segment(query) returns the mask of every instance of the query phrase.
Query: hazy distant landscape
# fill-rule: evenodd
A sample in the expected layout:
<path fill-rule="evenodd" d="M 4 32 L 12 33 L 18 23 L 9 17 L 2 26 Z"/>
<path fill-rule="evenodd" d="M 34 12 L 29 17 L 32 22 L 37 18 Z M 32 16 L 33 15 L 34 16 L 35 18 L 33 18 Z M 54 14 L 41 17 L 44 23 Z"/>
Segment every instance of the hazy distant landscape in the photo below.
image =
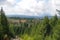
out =
<path fill-rule="evenodd" d="M 0 0 L 0 40 L 60 40 L 60 0 Z"/>

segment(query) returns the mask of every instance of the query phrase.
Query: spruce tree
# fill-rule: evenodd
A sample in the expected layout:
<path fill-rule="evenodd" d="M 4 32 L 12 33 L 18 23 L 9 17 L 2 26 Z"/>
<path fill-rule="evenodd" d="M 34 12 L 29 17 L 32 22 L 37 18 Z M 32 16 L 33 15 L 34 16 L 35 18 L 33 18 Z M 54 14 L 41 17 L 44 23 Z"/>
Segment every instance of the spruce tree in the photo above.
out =
<path fill-rule="evenodd" d="M 3 33 L 2 31 L 3 35 L 2 40 L 6 34 L 9 38 L 10 33 L 9 28 L 9 24 L 6 16 L 5 15 L 4 10 L 3 12 L 3 8 L 1 8 L 1 24 L 3 29 Z"/>
<path fill-rule="evenodd" d="M 43 23 L 44 21 L 44 31 L 43 29 L 44 33 L 44 37 L 43 40 L 45 40 L 46 36 L 50 36 L 52 28 L 50 24 L 49 25 L 49 20 L 47 16 L 45 17 Z"/>
<path fill-rule="evenodd" d="M 54 26 L 57 24 L 58 18 L 56 14 L 53 18 L 52 17 L 50 23 L 53 27 Z"/>
<path fill-rule="evenodd" d="M 2 40 L 3 32 L 3 28 L 1 24 L 1 11 L 0 14 L 0 40 Z"/>

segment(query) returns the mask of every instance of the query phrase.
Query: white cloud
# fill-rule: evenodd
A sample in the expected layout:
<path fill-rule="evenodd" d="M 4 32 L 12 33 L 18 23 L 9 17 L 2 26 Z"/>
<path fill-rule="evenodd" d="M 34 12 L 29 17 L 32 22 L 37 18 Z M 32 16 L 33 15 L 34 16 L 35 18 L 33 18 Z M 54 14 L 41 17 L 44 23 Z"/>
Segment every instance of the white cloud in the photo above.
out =
<path fill-rule="evenodd" d="M 28 15 L 31 15 L 29 14 L 37 16 L 40 14 L 37 13 L 41 13 L 42 9 L 43 11 L 44 5 L 44 1 L 39 1 L 38 4 L 36 0 L 22 0 L 21 2 L 17 3 L 18 6 L 17 7 L 21 8 L 26 11 L 24 12 L 26 16 L 26 12 Z M 28 9 L 30 12 L 30 13 L 27 11 Z M 28 12 L 29 13 L 27 13 L 27 12 Z"/>
<path fill-rule="evenodd" d="M 18 2 L 15 1 L 17 0 L 6 0 L 3 2 L 4 4 L 5 5 L 1 4 L 0 6 L 4 6 L 3 7 L 6 13 L 6 15 L 15 14 L 24 15 L 37 16 L 44 14 L 45 16 L 45 14 L 49 14 L 50 12 L 51 15 L 55 15 L 56 11 L 56 7 L 58 9 L 60 9 L 60 0 L 49 0 L 48 2 L 45 0 L 37 0 L 39 1 L 35 0 L 22 0 Z"/>
<path fill-rule="evenodd" d="M 50 14 L 54 15 L 57 14 L 59 16 L 56 10 L 56 9 L 60 9 L 60 5 L 59 7 L 60 3 L 60 0 L 52 0 L 52 2 L 51 7 L 52 5 L 51 10 L 52 13 Z"/>

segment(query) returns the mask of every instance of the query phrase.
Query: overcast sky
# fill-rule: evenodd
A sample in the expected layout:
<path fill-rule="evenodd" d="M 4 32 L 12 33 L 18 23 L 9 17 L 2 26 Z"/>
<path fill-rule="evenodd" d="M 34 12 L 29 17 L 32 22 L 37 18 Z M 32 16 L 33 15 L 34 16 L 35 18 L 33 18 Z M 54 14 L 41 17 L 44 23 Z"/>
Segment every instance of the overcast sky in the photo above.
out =
<path fill-rule="evenodd" d="M 23 15 L 36 16 L 48 15 L 52 15 L 52 16 L 56 14 L 58 15 L 56 11 L 56 9 L 59 9 L 60 11 L 60 0 L 0 0 L 0 7 L 3 7 L 4 11 L 5 11 L 6 15 Z"/>

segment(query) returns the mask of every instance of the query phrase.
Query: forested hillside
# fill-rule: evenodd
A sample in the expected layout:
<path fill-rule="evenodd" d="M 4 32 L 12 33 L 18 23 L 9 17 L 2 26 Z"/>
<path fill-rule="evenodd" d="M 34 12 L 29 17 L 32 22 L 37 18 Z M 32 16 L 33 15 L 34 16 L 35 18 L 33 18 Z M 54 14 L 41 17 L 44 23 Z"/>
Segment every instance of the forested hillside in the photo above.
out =
<path fill-rule="evenodd" d="M 0 40 L 11 40 L 11 37 L 12 39 L 16 38 L 16 36 L 21 39 L 20 40 L 60 40 L 60 17 L 58 18 L 58 16 L 56 15 L 51 18 L 48 18 L 48 16 L 45 16 L 43 19 L 24 19 L 22 20 L 22 18 L 21 19 L 20 18 L 18 20 L 14 18 L 13 20 L 14 22 L 11 21 L 10 19 L 12 18 L 9 19 L 9 18 L 8 18 L 5 16 L 5 12 L 3 11 L 3 8 L 1 8 L 1 12 L 0 13 L 1 15 L 0 15 Z M 10 20 L 10 21 L 9 21 Z M 16 21 L 15 21 L 16 20 Z"/>

